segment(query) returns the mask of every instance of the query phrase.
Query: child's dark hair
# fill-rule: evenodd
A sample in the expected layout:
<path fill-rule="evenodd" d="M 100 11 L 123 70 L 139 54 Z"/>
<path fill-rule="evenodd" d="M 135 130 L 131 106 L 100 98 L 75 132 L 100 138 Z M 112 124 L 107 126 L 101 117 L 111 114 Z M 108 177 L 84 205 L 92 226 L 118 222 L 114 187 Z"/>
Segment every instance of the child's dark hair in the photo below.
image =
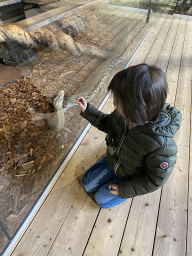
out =
<path fill-rule="evenodd" d="M 127 121 L 139 124 L 143 124 L 147 121 L 155 121 L 160 115 L 165 103 L 167 95 L 168 89 L 166 80 L 164 72 L 160 68 L 143 63 L 138 65 L 129 67 L 117 73 L 113 78 L 108 88 L 110 90 L 114 93 L 116 100 L 121 104 L 122 110 Z"/>

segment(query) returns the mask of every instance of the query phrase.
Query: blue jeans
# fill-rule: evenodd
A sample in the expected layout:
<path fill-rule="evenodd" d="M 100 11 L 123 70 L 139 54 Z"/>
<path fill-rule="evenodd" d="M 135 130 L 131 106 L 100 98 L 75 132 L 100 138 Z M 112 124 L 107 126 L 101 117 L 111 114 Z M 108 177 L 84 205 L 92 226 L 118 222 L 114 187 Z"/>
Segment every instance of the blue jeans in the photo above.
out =
<path fill-rule="evenodd" d="M 92 166 L 86 173 L 83 177 L 82 181 L 85 189 L 88 192 L 96 192 L 95 195 L 95 199 L 99 206 L 104 209 L 110 208 L 123 202 L 128 199 L 122 199 L 119 195 L 115 195 L 110 192 L 109 187 L 110 184 L 118 184 L 122 182 L 122 181 L 110 168 L 108 162 L 107 157 L 104 157 L 103 159 Z"/>

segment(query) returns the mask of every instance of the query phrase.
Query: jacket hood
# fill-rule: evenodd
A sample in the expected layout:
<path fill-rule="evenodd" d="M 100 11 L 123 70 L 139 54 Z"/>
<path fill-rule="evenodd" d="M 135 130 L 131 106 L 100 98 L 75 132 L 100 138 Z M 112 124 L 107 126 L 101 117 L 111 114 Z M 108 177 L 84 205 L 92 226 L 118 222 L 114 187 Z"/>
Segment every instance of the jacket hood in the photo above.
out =
<path fill-rule="evenodd" d="M 174 137 L 180 126 L 181 122 L 182 115 L 181 114 L 177 109 L 173 107 L 168 104 L 165 104 L 165 105 L 162 112 L 165 113 L 166 117 L 167 117 L 163 122 L 159 122 L 159 121 L 155 123 L 151 121 L 146 122 L 144 125 L 138 125 L 136 130 L 133 128 L 130 132 L 134 134 L 139 134 L 137 133 L 143 132 L 147 134 L 155 134 L 172 138 Z"/>

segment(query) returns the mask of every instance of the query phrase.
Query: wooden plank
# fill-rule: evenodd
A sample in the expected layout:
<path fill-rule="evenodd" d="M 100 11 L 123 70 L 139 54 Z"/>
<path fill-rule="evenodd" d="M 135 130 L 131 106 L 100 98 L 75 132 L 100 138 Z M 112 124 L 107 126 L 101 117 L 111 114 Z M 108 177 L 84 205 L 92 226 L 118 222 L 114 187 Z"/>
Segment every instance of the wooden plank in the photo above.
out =
<path fill-rule="evenodd" d="M 127 1 L 123 0 L 109 0 L 109 3 L 115 5 L 123 6 L 128 7 L 137 8 L 148 9 L 149 7 L 149 3 L 151 3 L 147 0 L 143 0 L 142 2 L 140 1 L 131 0 Z"/>
<path fill-rule="evenodd" d="M 70 210 L 68 215 L 63 224 L 50 250 L 48 255 L 58 256 L 61 255 L 82 255 L 83 253 L 85 244 L 89 237 L 92 227 L 99 212 L 99 206 L 94 203 L 86 194 L 82 188 Z"/>
<path fill-rule="evenodd" d="M 168 32 L 168 34 L 165 41 L 162 49 L 160 55 L 156 64 L 158 66 L 165 72 L 167 71 L 167 69 L 169 61 L 171 54 L 171 53 L 177 32 L 179 24 L 179 19 L 173 19 L 172 22 L 171 26 Z"/>
<path fill-rule="evenodd" d="M 61 7 L 45 12 L 41 14 L 36 15 L 34 20 L 34 17 L 28 18 L 28 19 L 17 22 L 15 24 L 22 28 L 22 29 L 29 30 L 35 29 L 46 25 L 49 24 L 49 23 L 59 19 L 60 18 L 62 18 L 65 14 L 75 10 L 77 8 L 82 8 L 83 6 L 79 4 L 70 2 L 71 3 Z"/>
<path fill-rule="evenodd" d="M 167 80 L 169 87 L 169 91 L 167 99 L 167 102 L 173 105 L 175 104 L 175 100 L 172 96 L 172 95 L 176 95 L 175 93 L 177 89 L 177 85 L 179 73 L 181 58 L 183 47 L 185 32 L 186 25 L 186 21 L 184 20 L 180 20 L 179 26 L 178 29 L 177 34 L 173 48 L 171 57 L 169 62 L 169 66 L 167 72 Z"/>
<path fill-rule="evenodd" d="M 160 19 L 159 16 L 159 15 L 155 13 L 152 16 L 155 20 L 157 24 L 152 30 L 145 42 L 143 44 L 141 49 L 139 50 L 131 63 L 132 66 L 135 65 L 142 63 L 143 63 L 146 61 L 146 57 L 147 57 L 156 38 L 158 37 L 159 31 L 161 31 L 161 28 L 162 30 L 165 22 L 166 24 L 166 21 L 167 15 L 163 14 Z"/>
<path fill-rule="evenodd" d="M 161 50 L 164 44 L 165 40 L 167 37 L 168 32 L 169 32 L 172 21 L 172 16 L 167 16 L 167 17 L 156 38 L 156 39 L 153 44 L 151 50 L 147 56 L 147 58 L 145 60 L 146 63 L 150 65 L 155 65 L 158 59 L 160 55 L 161 57 Z"/>
<path fill-rule="evenodd" d="M 94 15 L 98 18 L 101 23 L 106 23 L 104 24 L 110 25 L 113 21 L 113 19 L 117 20 L 119 19 L 121 15 L 119 15 L 119 10 L 115 9 L 114 12 L 115 15 L 113 17 L 112 12 L 112 11 L 108 6 L 106 3 L 102 3 L 104 4 L 99 4 L 95 10 L 93 10 Z M 96 5 L 95 6 L 96 8 Z"/>
<path fill-rule="evenodd" d="M 104 6 L 105 7 L 101 9 L 99 15 L 100 16 L 106 19 L 107 16 L 108 18 L 108 19 L 106 23 L 107 25 L 111 24 L 111 19 L 113 19 L 113 16 L 117 21 L 120 17 L 121 19 L 125 17 L 125 18 L 129 16 L 127 15 L 132 13 L 132 11 L 128 11 L 117 8 L 113 8 L 113 9 L 109 7 L 109 6 L 105 4 Z M 95 15 L 97 16 L 98 15 L 95 11 Z"/>
<path fill-rule="evenodd" d="M 188 217 L 187 234 L 187 252 L 186 256 L 188 256 L 192 255 L 192 149 L 191 147 L 192 143 L 192 136 L 190 133 L 190 159 L 189 176 L 189 186 L 188 203 Z M 191 128 L 192 126 L 192 121 L 191 122 Z M 192 118 L 190 119 L 192 120 Z"/>
<path fill-rule="evenodd" d="M 67 185 L 68 181 L 63 178 L 61 178 L 58 184 L 57 188 L 52 191 L 49 196 L 50 201 L 45 201 L 45 202 L 34 220 L 38 219 L 38 223 L 35 225 L 36 220 L 32 225 L 28 228 L 24 237 L 19 243 L 15 251 L 10 255 L 17 255 L 21 254 L 28 255 L 46 255 L 46 253 L 49 249 L 50 243 L 54 240 L 55 236 L 59 229 L 64 219 L 67 215 L 71 207 L 71 205 L 74 201 L 80 189 L 79 184 L 75 180 Z M 46 211 L 41 210 L 46 208 Z"/>
<path fill-rule="evenodd" d="M 191 129 L 190 132 L 190 157 L 189 176 L 189 185 L 188 204 L 188 220 L 187 239 L 187 252 L 186 256 L 188 256 L 192 255 L 192 170 L 192 146 L 191 148 L 192 142 L 192 138 Z M 186 47 L 186 61 L 190 59 L 189 66 L 192 66 L 192 21 L 190 20 L 188 20 L 187 24 L 186 35 L 185 40 L 188 41 L 188 47 Z M 192 126 L 192 116 L 190 121 L 189 119 L 189 121 L 191 126 L 190 129 Z M 190 80 L 189 83 L 191 82 Z M 189 75 L 191 75 L 190 73 Z M 188 67 L 188 64 L 187 65 Z M 187 78 L 188 80 L 188 77 Z"/>
<path fill-rule="evenodd" d="M 182 33 L 181 37 L 178 31 L 177 35 L 173 49 L 172 53 L 171 60 L 169 63 L 168 72 L 167 76 L 169 76 L 168 80 L 169 90 L 168 98 L 167 102 L 174 104 L 175 99 L 172 99 L 171 96 L 177 90 L 178 76 L 180 81 L 182 80 L 184 81 L 180 82 L 179 88 L 180 88 L 177 94 L 178 101 L 179 101 L 179 97 L 182 104 L 180 108 L 179 109 L 181 112 L 183 116 L 182 123 L 188 120 L 188 108 L 184 108 L 184 100 L 183 95 L 187 94 L 186 95 L 185 97 L 190 97 L 190 94 L 189 94 L 187 89 L 185 88 L 189 88 L 191 81 L 190 83 L 191 77 L 190 79 L 191 74 L 188 70 L 190 69 L 191 63 L 190 65 L 191 60 L 190 55 L 191 57 L 190 42 L 191 41 L 185 40 L 183 49 L 182 47 L 183 43 L 180 41 L 179 43 L 180 37 L 184 38 L 183 34 L 182 29 L 185 31 L 185 29 L 183 28 L 178 28 Z M 184 142 L 185 135 L 187 130 L 189 130 L 189 125 L 186 129 L 181 126 L 175 137 L 176 140 L 179 145 L 183 144 L 187 146 L 188 146 L 188 137 L 187 139 L 187 143 L 185 140 Z M 179 67 L 175 66 L 176 61 L 180 66 Z M 191 102 L 191 98 L 188 98 L 189 102 Z M 178 56 L 178 52 L 180 52 L 180 56 Z M 179 70 L 180 70 L 180 74 L 178 75 Z M 169 74 L 170 72 L 171 76 L 170 78 Z M 182 53 L 182 57 L 181 59 L 181 55 Z"/>
<path fill-rule="evenodd" d="M 185 62 L 179 60 L 186 58 L 184 54 L 182 55 L 189 46 L 188 42 L 185 40 L 183 49 L 180 49 L 179 46 L 174 46 L 169 67 L 168 66 L 169 74 L 169 81 L 171 81 L 171 86 L 175 87 L 175 83 L 178 83 L 175 105 L 182 112 L 184 121 L 181 123 L 180 131 L 185 131 L 185 135 L 180 132 L 176 135 L 175 140 L 178 146 L 177 162 L 173 171 L 168 181 L 163 188 L 162 193 L 161 202 L 154 249 L 154 255 L 185 255 L 186 249 L 187 216 L 187 207 L 188 185 L 189 152 L 189 140 L 190 132 L 188 128 L 189 124 L 190 124 L 189 119 L 191 108 L 191 100 L 189 101 L 191 97 L 191 84 L 186 80 L 182 79 L 184 72 L 191 73 L 191 67 L 185 68 Z M 183 31 L 185 32 L 186 21 L 181 21 L 180 29 L 179 27 L 177 37 L 175 44 L 180 40 L 181 47 L 183 46 L 183 42 L 179 39 L 184 38 Z M 181 62 L 180 75 L 178 67 L 174 66 L 179 72 L 174 74 L 174 76 L 170 75 L 175 71 L 171 68 L 175 60 L 179 66 Z M 179 51 L 180 55 L 176 52 Z"/>
<path fill-rule="evenodd" d="M 128 199 L 128 200 L 119 205 L 112 208 L 106 209 L 101 209 L 101 211 L 95 224 L 89 241 L 84 252 L 84 255 L 89 256 L 87 255 L 96 256 L 100 255 L 103 256 L 116 256 L 118 253 L 121 241 L 122 236 L 124 229 L 125 223 L 127 219 L 132 199 Z"/>
<path fill-rule="evenodd" d="M 104 140 L 104 134 L 96 129 L 97 128 L 92 127 L 85 138 L 66 168 L 49 195 L 31 224 L 26 231 L 25 235 L 18 244 L 12 255 L 24 254 L 27 255 L 46 255 L 52 245 L 52 241 L 55 241 L 58 231 L 63 224 L 65 219 L 68 215 L 75 200 L 80 190 L 80 186 L 76 178 L 86 172 L 85 167 L 89 168 L 93 164 L 102 144 Z M 113 103 L 109 101 L 106 105 L 104 110 L 105 112 L 110 111 Z M 96 146 L 92 147 L 91 138 Z M 95 208 L 96 214 L 99 210 L 98 206 Z M 84 168 L 81 167 L 83 163 Z M 84 156 L 88 156 L 87 158 Z"/>
<path fill-rule="evenodd" d="M 19 3 L 22 1 L 20 0 L 0 0 L 0 7 L 12 4 Z"/>
<path fill-rule="evenodd" d="M 132 204 L 127 224 L 126 225 L 125 231 L 120 249 L 118 255 L 124 256 L 137 255 L 152 255 L 153 245 L 157 218 L 159 205 L 160 195 L 161 190 L 159 189 L 158 191 L 142 196 L 133 199 L 133 204 Z"/>

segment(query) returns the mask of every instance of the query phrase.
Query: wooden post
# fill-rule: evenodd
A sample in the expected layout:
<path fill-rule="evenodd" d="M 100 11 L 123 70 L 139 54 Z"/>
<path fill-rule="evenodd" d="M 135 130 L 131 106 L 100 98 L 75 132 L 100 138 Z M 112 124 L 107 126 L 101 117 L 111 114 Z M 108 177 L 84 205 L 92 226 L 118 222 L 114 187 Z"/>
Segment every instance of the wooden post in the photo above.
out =
<path fill-rule="evenodd" d="M 148 11 L 146 21 L 146 23 L 148 23 L 150 18 L 151 8 L 149 8 Z"/>

